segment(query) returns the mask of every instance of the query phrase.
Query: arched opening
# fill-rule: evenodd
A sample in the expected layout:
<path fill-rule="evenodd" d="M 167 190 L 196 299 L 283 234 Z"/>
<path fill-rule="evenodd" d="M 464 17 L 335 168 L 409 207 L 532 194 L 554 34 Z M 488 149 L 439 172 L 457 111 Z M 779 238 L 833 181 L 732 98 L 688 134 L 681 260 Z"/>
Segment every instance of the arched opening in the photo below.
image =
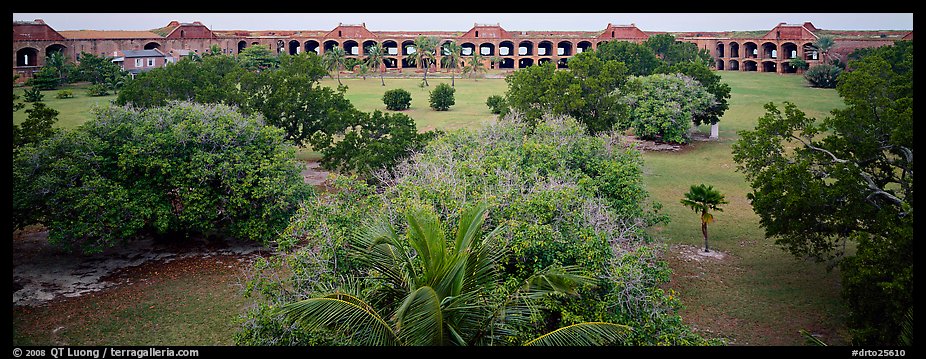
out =
<path fill-rule="evenodd" d="M 461 51 L 461 55 L 464 56 L 473 56 L 473 54 L 475 54 L 476 49 L 475 51 L 476 46 L 474 44 L 470 43 L 463 43 L 461 46 L 462 50 Z"/>
<path fill-rule="evenodd" d="M 513 59 L 511 58 L 503 58 L 501 62 L 497 66 L 501 69 L 511 69 L 515 68 L 515 63 Z"/>
<path fill-rule="evenodd" d="M 794 67 L 788 62 L 783 62 L 782 65 L 781 72 L 790 74 L 799 72 L 798 71 L 798 69 Z"/>
<path fill-rule="evenodd" d="M 339 43 L 337 41 L 333 40 L 327 40 L 329 41 L 325 41 L 323 45 L 324 51 L 325 52 L 331 51 L 333 49 L 339 47 Z"/>
<path fill-rule="evenodd" d="M 719 70 L 724 70 L 724 61 L 719 59 L 716 62 L 716 69 Z"/>
<path fill-rule="evenodd" d="M 500 43 L 499 42 L 498 52 L 500 56 L 512 56 L 514 53 L 514 46 L 513 42 L 509 41 L 504 41 Z"/>
<path fill-rule="evenodd" d="M 449 48 L 452 42 L 449 40 L 447 40 L 442 43 L 440 47 L 441 51 L 440 52 L 441 56 L 448 56 L 452 53 L 451 52 Z"/>
<path fill-rule="evenodd" d="M 383 60 L 384 64 L 387 69 L 393 69 L 398 67 L 398 62 L 396 58 L 393 58 L 389 57 L 391 58 L 386 58 Z"/>
<path fill-rule="evenodd" d="M 387 40 L 382 43 L 383 48 L 386 49 L 386 53 L 393 56 L 398 55 L 398 45 L 396 41 L 391 40 Z"/>
<path fill-rule="evenodd" d="M 362 46 L 363 50 L 363 55 L 368 57 L 369 53 L 369 52 L 368 48 L 377 45 L 377 42 L 372 40 L 368 40 L 363 42 Z"/>
<path fill-rule="evenodd" d="M 304 43 L 304 50 L 307 52 L 313 52 L 317 54 L 318 54 L 319 50 L 319 42 L 314 40 L 309 40 Z"/>
<path fill-rule="evenodd" d="M 562 41 L 557 44 L 557 56 L 571 56 L 573 53 L 573 45 L 571 42 L 567 41 Z"/>
<path fill-rule="evenodd" d="M 26 47 L 21 49 L 16 52 L 16 66 L 38 66 L 38 50 L 30 47 Z"/>
<path fill-rule="evenodd" d="M 415 53 L 416 50 L 414 45 L 414 41 L 409 40 L 402 42 L 402 55 L 407 56 Z M 402 66 L 405 67 L 405 65 Z"/>
<path fill-rule="evenodd" d="M 728 70 L 733 71 L 738 71 L 739 69 L 739 62 L 736 60 L 730 60 L 727 64 Z"/>
<path fill-rule="evenodd" d="M 238 42 L 237 47 L 238 51 L 236 52 L 241 53 L 247 46 L 247 42 L 243 40 Z"/>
<path fill-rule="evenodd" d="M 345 52 L 346 55 L 351 56 L 356 56 L 360 54 L 359 46 L 357 41 L 351 40 L 346 40 L 343 44 L 343 48 Z"/>
<path fill-rule="evenodd" d="M 277 40 L 277 44 L 276 42 L 277 48 L 277 52 L 278 54 L 283 53 L 284 49 L 285 49 L 286 43 L 282 40 Z"/>
<path fill-rule="evenodd" d="M 804 60 L 819 60 L 819 53 L 818 48 L 811 43 L 807 42 L 802 45 L 804 56 Z"/>
<path fill-rule="evenodd" d="M 251 43 L 252 46 L 256 46 L 260 45 L 258 41 L 255 41 Z"/>
<path fill-rule="evenodd" d="M 588 41 L 580 41 L 576 46 L 576 54 L 591 50 L 592 46 L 592 43 Z"/>
<path fill-rule="evenodd" d="M 557 62 L 557 68 L 568 68 L 567 62 L 568 60 L 568 58 L 560 58 Z"/>
<path fill-rule="evenodd" d="M 143 49 L 145 50 L 160 49 L 161 46 L 162 45 L 156 42 L 148 42 L 148 43 L 144 45 Z"/>
<path fill-rule="evenodd" d="M 736 58 L 740 57 L 739 50 L 739 44 L 735 42 L 731 42 L 730 44 L 729 42 L 729 56 L 732 58 Z"/>
<path fill-rule="evenodd" d="M 537 49 L 537 55 L 542 56 L 551 56 L 552 54 L 552 49 L 553 45 L 552 42 L 548 41 L 543 41 L 538 44 Z"/>
<path fill-rule="evenodd" d="M 525 68 L 533 65 L 533 59 L 527 58 L 523 58 L 518 60 L 518 68 Z"/>
<path fill-rule="evenodd" d="M 758 56 L 758 49 L 756 44 L 752 42 L 747 42 L 745 43 L 744 44 L 744 51 L 745 49 L 744 57 L 749 58 L 757 58 Z"/>
<path fill-rule="evenodd" d="M 725 57 L 724 48 L 724 44 L 722 43 L 717 43 L 716 46 L 716 53 L 717 57 Z"/>
<path fill-rule="evenodd" d="M 784 59 L 794 59 L 798 57 L 798 49 L 797 45 L 793 43 L 788 42 L 781 45 L 781 49 Z"/>
<path fill-rule="evenodd" d="M 763 62 L 762 63 L 762 72 L 777 72 L 777 66 L 775 62 L 773 61 L 765 61 Z"/>
<path fill-rule="evenodd" d="M 402 61 L 402 68 L 416 68 L 417 63 L 413 64 L 411 64 L 410 59 L 406 58 L 403 58 Z"/>
<path fill-rule="evenodd" d="M 744 61 L 743 64 L 743 69 L 748 72 L 751 72 L 758 71 L 757 63 L 754 61 Z"/>
<path fill-rule="evenodd" d="M 534 46 L 532 42 L 528 41 L 523 41 L 519 43 L 518 51 L 518 55 L 521 56 L 529 56 L 533 55 L 533 48 Z"/>
<path fill-rule="evenodd" d="M 762 58 L 770 58 L 774 59 L 777 58 L 777 47 L 774 43 L 768 42 L 766 42 L 762 44 Z"/>
<path fill-rule="evenodd" d="M 45 52 L 46 57 L 48 57 L 55 53 L 61 53 L 61 55 L 66 57 L 66 46 L 59 44 L 53 44 L 51 45 L 46 47 L 46 54 Z"/>
<path fill-rule="evenodd" d="M 300 51 L 300 45 L 299 41 L 295 40 L 291 40 L 290 42 L 289 40 L 289 54 L 291 55 L 295 55 L 299 53 Z"/>
<path fill-rule="evenodd" d="M 180 33 L 180 37 L 183 38 L 185 37 L 185 30 L 181 30 Z"/>
<path fill-rule="evenodd" d="M 480 45 L 480 54 L 483 56 L 494 56 L 495 54 L 495 45 L 491 43 L 484 43 Z"/>
<path fill-rule="evenodd" d="M 549 58 L 542 58 L 537 61 L 538 66 L 539 65 L 543 65 L 543 64 L 552 62 L 553 61 Z"/>

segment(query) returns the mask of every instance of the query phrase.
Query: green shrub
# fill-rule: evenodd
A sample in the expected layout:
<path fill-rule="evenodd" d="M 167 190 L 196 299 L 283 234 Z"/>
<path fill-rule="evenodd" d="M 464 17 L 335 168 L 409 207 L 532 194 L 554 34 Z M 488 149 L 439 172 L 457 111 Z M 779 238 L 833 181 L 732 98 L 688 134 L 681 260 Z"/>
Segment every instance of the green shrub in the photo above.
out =
<path fill-rule="evenodd" d="M 73 92 L 74 91 L 68 90 L 60 90 L 59 92 L 58 90 L 56 97 L 59 99 L 65 99 L 72 98 L 74 97 Z"/>
<path fill-rule="evenodd" d="M 454 94 L 456 89 L 445 83 L 438 84 L 434 90 L 430 92 L 430 98 L 429 100 L 431 108 L 437 111 L 446 111 L 455 104 Z"/>
<path fill-rule="evenodd" d="M 104 96 L 109 95 L 109 91 L 106 85 L 102 84 L 94 84 L 87 87 L 87 92 L 89 96 Z"/>
<path fill-rule="evenodd" d="M 44 99 L 44 94 L 42 94 L 40 89 L 36 87 L 31 87 L 31 88 L 24 90 L 24 102 L 40 102 Z"/>
<path fill-rule="evenodd" d="M 656 74 L 648 76 L 639 77 L 633 80 L 638 86 L 641 92 L 628 94 L 623 100 L 630 106 L 630 122 L 636 136 L 642 139 L 653 140 L 675 143 L 687 143 L 689 139 L 688 131 L 695 122 L 695 118 L 707 112 L 716 101 L 713 95 L 707 92 L 699 82 L 687 76 L 679 74 Z"/>
<path fill-rule="evenodd" d="M 294 148 L 283 140 L 282 130 L 262 124 L 257 118 L 243 116 L 233 108 L 223 105 L 198 105 L 176 102 L 164 107 L 141 110 L 131 108 L 113 107 L 95 109 L 94 118 L 74 130 L 65 132 L 35 146 L 26 146 L 13 156 L 13 224 L 18 228 L 40 222 L 49 229 L 49 241 L 64 249 L 94 254 L 123 241 L 133 240 L 148 234 L 181 238 L 192 235 L 219 235 L 268 242 L 286 226 L 299 201 L 310 193 L 296 165 Z"/>
<path fill-rule="evenodd" d="M 632 345 L 670 345 L 715 344 L 719 341 L 706 341 L 686 326 L 676 312 L 681 304 L 673 292 L 661 289 L 669 279 L 669 267 L 658 255 L 663 248 L 650 244 L 647 228 L 666 220 L 649 200 L 642 183 L 642 159 L 638 151 L 623 146 L 616 135 L 588 136 L 585 128 L 573 119 L 545 118 L 532 126 L 508 118 L 475 131 L 457 130 L 431 141 L 422 151 L 399 163 L 391 173 L 383 174 L 378 188 L 349 177 L 336 177 L 333 190 L 303 204 L 277 243 L 293 250 L 255 266 L 246 287 L 258 303 L 247 314 L 236 337 L 237 344 L 283 345 L 300 344 L 340 345 L 348 342 L 327 332 L 309 332 L 280 320 L 269 308 L 341 288 L 367 288 L 378 291 L 376 275 L 362 270 L 363 266 L 347 253 L 349 239 L 363 222 L 384 216 L 398 229 L 406 211 L 415 208 L 433 208 L 443 223 L 459 221 L 462 208 L 484 200 L 493 214 L 485 220 L 485 232 L 497 228 L 511 250 L 499 270 L 506 274 L 508 289 L 548 265 L 578 266 L 585 275 L 603 279 L 597 287 L 581 289 L 579 296 L 550 299 L 543 305 L 553 309 L 539 313 L 532 325 L 521 328 L 511 341 L 496 345 L 511 345 L 564 325 L 593 320 L 624 324 L 635 328 L 626 341 Z M 445 238 L 452 240 L 457 235 L 446 228 Z"/>
<path fill-rule="evenodd" d="M 509 112 L 509 108 L 505 99 L 505 98 L 499 95 L 492 95 L 487 98 L 486 103 L 490 110 L 492 114 L 497 114 L 501 116 L 505 116 Z"/>
<path fill-rule="evenodd" d="M 411 103 L 412 98 L 410 93 L 403 89 L 393 89 L 385 92 L 383 96 L 383 101 L 386 106 L 387 110 L 398 111 L 405 110 L 409 108 Z"/>
<path fill-rule="evenodd" d="M 842 71 L 840 67 L 828 64 L 821 64 L 812 67 L 804 73 L 804 77 L 813 87 L 826 88 L 836 88 L 838 77 Z"/>

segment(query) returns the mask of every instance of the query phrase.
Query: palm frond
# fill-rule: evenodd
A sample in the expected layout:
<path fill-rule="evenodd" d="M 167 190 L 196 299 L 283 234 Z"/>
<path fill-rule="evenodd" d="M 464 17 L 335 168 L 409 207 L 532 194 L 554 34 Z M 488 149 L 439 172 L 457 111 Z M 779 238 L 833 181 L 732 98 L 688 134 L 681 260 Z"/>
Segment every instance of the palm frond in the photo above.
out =
<path fill-rule="evenodd" d="M 285 305 L 278 310 L 279 314 L 283 315 L 285 321 L 297 323 L 309 329 L 330 329 L 349 334 L 358 345 L 399 345 L 400 343 L 395 333 L 390 326 L 374 309 L 361 299 L 341 293 L 336 293 L 325 297 L 307 299 Z"/>
<path fill-rule="evenodd" d="M 627 333 L 631 332 L 632 328 L 622 325 L 612 323 L 598 322 L 585 322 L 564 327 L 545 334 L 523 344 L 526 346 L 598 346 L 616 343 L 622 343 Z"/>
<path fill-rule="evenodd" d="M 815 346 L 828 346 L 826 343 L 816 337 L 806 330 L 800 328 L 799 333 L 805 338 L 805 342 L 810 345 Z"/>
<path fill-rule="evenodd" d="M 444 238 L 444 234 L 441 228 L 438 217 L 432 211 L 420 210 L 410 210 L 406 215 L 406 219 L 408 224 L 409 238 L 409 242 L 416 251 L 424 266 L 425 270 L 424 277 L 429 278 L 437 271 L 446 253 L 446 246 Z"/>
<path fill-rule="evenodd" d="M 443 343 L 444 332 L 443 315 L 438 294 L 430 287 L 424 286 L 410 293 L 403 302 L 394 315 L 398 334 L 402 342 L 408 345 L 439 345 Z"/>

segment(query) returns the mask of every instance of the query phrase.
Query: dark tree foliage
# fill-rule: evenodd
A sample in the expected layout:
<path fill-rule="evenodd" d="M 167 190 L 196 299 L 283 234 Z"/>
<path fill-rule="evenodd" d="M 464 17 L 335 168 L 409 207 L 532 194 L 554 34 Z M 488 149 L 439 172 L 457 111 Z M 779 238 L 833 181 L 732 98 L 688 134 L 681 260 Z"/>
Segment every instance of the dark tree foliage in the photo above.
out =
<path fill-rule="evenodd" d="M 418 133 L 414 120 L 404 114 L 399 113 L 391 114 L 376 110 L 372 114 L 357 112 L 351 117 L 343 117 L 339 125 L 330 124 L 327 131 L 318 131 L 311 139 L 312 147 L 324 154 L 321 164 L 324 168 L 342 173 L 352 173 L 359 174 L 371 180 L 373 172 L 385 168 L 390 168 L 413 152 L 418 151 L 431 139 L 435 136 L 436 132 Z"/>
<path fill-rule="evenodd" d="M 48 66 L 43 66 L 38 72 L 34 73 L 32 78 L 28 80 L 26 84 L 35 88 L 42 90 L 55 90 L 60 84 L 60 80 L 58 72 L 52 67 Z"/>
<path fill-rule="evenodd" d="M 88 81 L 94 84 L 115 84 L 119 78 L 124 76 L 124 72 L 119 66 L 112 62 L 112 58 L 104 56 L 98 56 L 82 51 L 78 58 L 77 77 L 83 81 Z"/>
<path fill-rule="evenodd" d="M 625 85 L 628 79 L 627 68 L 623 63 L 615 61 L 603 61 L 590 51 L 581 53 L 570 59 L 567 70 L 558 72 L 552 63 L 534 66 L 514 72 L 506 78 L 509 87 L 506 97 L 511 109 L 522 114 L 525 121 L 532 123 L 538 121 L 544 113 L 570 116 L 585 124 L 590 134 L 609 130 L 627 121 L 628 111 L 627 105 L 620 101 L 621 92 L 625 90 Z"/>
<path fill-rule="evenodd" d="M 820 121 L 806 117 L 794 104 L 786 103 L 783 111 L 773 104 L 766 105 L 767 114 L 760 118 L 755 130 L 741 132 L 742 137 L 733 147 L 734 158 L 751 183 L 754 192 L 748 196 L 768 236 L 797 256 L 806 256 L 839 264 L 843 280 L 843 293 L 850 305 L 849 323 L 855 345 L 890 345 L 899 343 L 904 319 L 913 304 L 913 48 L 912 42 L 899 42 L 894 46 L 881 47 L 850 63 L 852 70 L 842 74 L 836 89 L 846 104 L 845 109 L 832 110 L 832 116 Z M 845 251 L 846 242 L 855 242 L 857 250 L 854 255 Z"/>
<path fill-rule="evenodd" d="M 44 94 L 42 94 L 40 89 L 32 86 L 32 88 L 24 90 L 24 102 L 40 102 L 44 99 Z"/>
<path fill-rule="evenodd" d="M 645 76 L 654 73 L 656 69 L 665 64 L 656 54 L 653 49 L 647 46 L 626 41 L 610 41 L 602 44 L 595 51 L 602 60 L 607 61 L 613 60 L 623 62 L 627 67 L 629 75 L 638 76 Z"/>
<path fill-rule="evenodd" d="M 712 58 L 708 50 L 698 48 L 696 44 L 688 42 L 677 41 L 673 35 L 669 34 L 659 34 L 650 37 L 642 43 L 645 46 L 650 47 L 657 56 L 669 65 L 686 62 L 698 62 L 709 66 L 712 62 Z"/>
<path fill-rule="evenodd" d="M 835 88 L 837 85 L 837 81 L 840 74 L 843 70 L 839 66 L 828 64 L 820 64 L 809 68 L 804 74 L 804 78 L 814 87 L 825 88 Z"/>
<path fill-rule="evenodd" d="M 13 128 L 12 132 L 14 152 L 23 146 L 28 144 L 37 143 L 44 139 L 51 138 L 57 131 L 53 126 L 57 120 L 58 111 L 48 107 L 43 102 L 37 102 L 33 104 L 33 108 L 25 110 L 28 118 L 19 125 L 13 124 Z"/>
<path fill-rule="evenodd" d="M 199 61 L 184 59 L 162 68 L 157 68 L 140 74 L 123 88 L 116 99 L 116 103 L 122 105 L 129 104 L 143 108 L 163 106 L 170 101 L 189 101 L 199 103 L 222 103 L 233 104 L 237 103 L 235 95 L 237 91 L 236 86 L 245 72 L 236 62 L 234 58 L 227 56 L 208 56 Z"/>
<path fill-rule="evenodd" d="M 502 117 L 506 116 L 510 110 L 507 102 L 504 97 L 497 95 L 492 95 L 487 98 L 486 105 L 490 108 L 491 113 L 499 115 Z"/>
<path fill-rule="evenodd" d="M 171 103 L 164 107 L 141 110 L 124 107 L 109 107 L 95 110 L 94 118 L 74 130 L 64 132 L 36 145 L 23 147 L 13 158 L 13 223 L 16 228 L 39 222 L 49 228 L 49 240 L 63 249 L 88 253 L 98 252 L 122 242 L 152 234 L 173 238 L 182 238 L 192 235 L 223 235 L 269 243 L 285 227 L 299 202 L 311 193 L 296 166 L 294 148 L 285 142 L 281 130 L 261 124 L 257 118 L 244 116 L 229 106 Z"/>
<path fill-rule="evenodd" d="M 660 67 L 656 72 L 669 74 L 674 73 L 679 73 L 685 75 L 694 79 L 701 83 L 705 90 L 714 96 L 715 103 L 710 106 L 706 112 L 696 115 L 693 120 L 695 125 L 708 124 L 713 124 L 717 123 L 729 107 L 728 101 L 731 89 L 728 84 L 721 82 L 721 77 L 704 64 L 699 62 L 681 62 L 673 65 Z"/>
<path fill-rule="evenodd" d="M 280 62 L 279 57 L 266 47 L 261 45 L 251 45 L 244 49 L 238 54 L 237 58 L 241 63 L 244 68 L 250 71 L 258 71 L 276 68 Z"/>

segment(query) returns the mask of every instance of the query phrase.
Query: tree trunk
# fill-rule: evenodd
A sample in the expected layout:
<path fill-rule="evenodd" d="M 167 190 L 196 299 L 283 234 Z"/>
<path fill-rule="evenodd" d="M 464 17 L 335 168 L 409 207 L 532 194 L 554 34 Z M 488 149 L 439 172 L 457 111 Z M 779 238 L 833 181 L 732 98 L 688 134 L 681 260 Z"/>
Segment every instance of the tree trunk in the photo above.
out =
<path fill-rule="evenodd" d="M 383 75 L 383 73 L 381 70 L 381 74 L 380 74 L 382 86 L 385 86 Z"/>
<path fill-rule="evenodd" d="M 428 68 L 426 64 L 424 67 L 424 82 L 425 86 L 429 86 L 428 81 L 427 83 Z"/>
<path fill-rule="evenodd" d="M 704 246 L 705 244 L 704 251 L 705 253 L 709 252 L 708 241 L 707 223 L 702 221 L 702 232 L 704 239 Z"/>

